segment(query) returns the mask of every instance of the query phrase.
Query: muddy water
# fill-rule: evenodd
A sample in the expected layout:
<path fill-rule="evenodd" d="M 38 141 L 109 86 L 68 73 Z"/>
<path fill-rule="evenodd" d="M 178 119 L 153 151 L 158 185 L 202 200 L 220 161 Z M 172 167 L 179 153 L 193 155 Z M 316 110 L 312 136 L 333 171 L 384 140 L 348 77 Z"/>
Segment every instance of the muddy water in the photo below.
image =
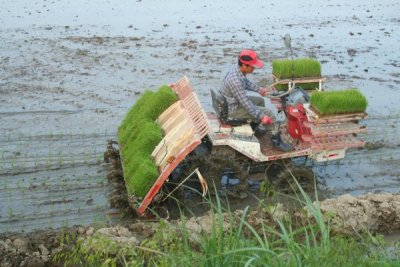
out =
<path fill-rule="evenodd" d="M 156 89 L 162 84 L 172 82 L 184 75 L 188 76 L 206 111 L 211 110 L 209 89 L 217 87 L 225 70 L 233 63 L 238 52 L 243 48 L 255 48 L 265 61 L 288 56 L 281 39 L 284 34 L 291 33 L 295 57 L 313 56 L 323 63 L 323 74 L 329 78 L 326 87 L 335 89 L 353 87 L 359 87 L 369 100 L 366 140 L 370 142 L 369 149 L 351 151 L 345 159 L 338 162 L 313 166 L 320 183 L 334 196 L 346 193 L 357 195 L 367 192 L 400 192 L 399 106 L 400 64 L 398 45 L 400 40 L 398 11 L 400 4 L 395 0 L 373 1 L 307 1 L 253 1 L 249 3 L 226 1 L 163 1 L 59 1 L 22 1 L 2 3 L 0 14 L 0 207 L 0 232 L 18 231 L 107 221 L 107 196 L 109 189 L 101 156 L 108 139 L 115 139 L 117 127 L 125 113 L 145 88 Z M 264 80 L 272 70 L 269 63 L 253 75 L 254 80 Z"/>

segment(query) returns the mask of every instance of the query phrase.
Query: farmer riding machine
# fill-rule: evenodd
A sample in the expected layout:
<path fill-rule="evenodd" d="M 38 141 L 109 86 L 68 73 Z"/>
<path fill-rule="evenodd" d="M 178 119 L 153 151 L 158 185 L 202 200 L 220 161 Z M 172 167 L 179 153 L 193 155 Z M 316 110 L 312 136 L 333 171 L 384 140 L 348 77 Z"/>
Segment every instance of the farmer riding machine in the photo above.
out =
<path fill-rule="evenodd" d="M 366 118 L 366 99 L 357 89 L 329 91 L 322 90 L 323 77 L 293 77 L 293 65 L 296 69 L 296 62 L 289 63 L 291 71 L 290 78 L 286 79 L 274 72 L 273 82 L 269 88 L 268 98 L 284 116 L 285 120 L 277 128 L 281 138 L 293 148 L 289 151 L 283 151 L 275 147 L 273 142 L 264 141 L 254 134 L 254 126 L 246 121 L 233 120 L 228 117 L 224 98 L 212 89 L 211 94 L 214 112 L 205 112 L 201 105 L 195 92 L 186 77 L 171 85 L 161 87 L 157 92 L 147 91 L 130 110 L 118 130 L 118 141 L 120 160 L 130 206 L 135 209 L 138 215 L 144 214 L 149 205 L 156 205 L 186 183 L 197 181 L 198 189 L 205 194 L 208 190 L 239 198 L 246 198 L 249 184 L 254 180 L 265 180 L 277 190 L 284 191 L 293 186 L 295 178 L 303 188 L 314 184 L 314 173 L 309 169 L 295 164 L 293 159 L 300 158 L 311 159 L 317 162 L 323 162 L 345 158 L 346 149 L 364 146 L 365 142 L 357 137 L 358 133 L 366 131 L 366 127 L 360 125 L 359 121 Z M 316 88 L 310 92 L 301 88 L 311 84 Z M 354 101 L 345 105 L 349 101 Z"/>

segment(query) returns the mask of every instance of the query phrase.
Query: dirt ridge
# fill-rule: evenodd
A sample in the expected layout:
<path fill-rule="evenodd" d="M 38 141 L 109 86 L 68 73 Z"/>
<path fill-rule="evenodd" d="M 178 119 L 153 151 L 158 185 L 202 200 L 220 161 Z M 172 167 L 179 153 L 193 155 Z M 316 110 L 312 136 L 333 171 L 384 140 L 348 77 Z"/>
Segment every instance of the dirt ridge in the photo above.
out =
<path fill-rule="evenodd" d="M 158 222 L 142 222 L 138 220 L 132 223 L 110 227 L 96 228 L 92 226 L 53 230 L 43 230 L 28 234 L 15 233 L 11 234 L 4 234 L 0 236 L 0 266 L 54 266 L 53 256 L 62 251 L 70 249 L 71 244 L 64 243 L 67 235 L 84 240 L 94 237 L 104 237 L 123 246 L 138 245 L 155 233 L 158 226 Z M 386 234 L 400 231 L 400 194 L 383 193 L 385 194 L 368 194 L 357 197 L 346 195 L 314 203 L 315 207 L 320 207 L 326 221 L 330 223 L 332 234 L 356 235 L 366 231 L 375 234 Z M 278 226 L 276 219 L 283 219 L 289 216 L 295 217 L 300 221 L 306 221 L 311 217 L 311 213 L 303 212 L 308 210 L 303 207 L 303 211 L 290 209 L 279 203 L 267 211 L 261 209 L 250 211 L 246 217 L 250 225 L 262 234 L 263 229 L 262 225 Z M 211 232 L 210 224 L 215 217 L 209 212 L 202 216 L 186 218 L 186 226 L 191 239 L 198 239 L 200 235 Z M 176 230 L 180 228 L 181 220 L 168 221 L 171 230 Z M 223 229 L 229 229 L 229 213 L 223 213 Z M 238 219 L 243 215 L 243 210 L 236 210 L 234 213 Z"/>

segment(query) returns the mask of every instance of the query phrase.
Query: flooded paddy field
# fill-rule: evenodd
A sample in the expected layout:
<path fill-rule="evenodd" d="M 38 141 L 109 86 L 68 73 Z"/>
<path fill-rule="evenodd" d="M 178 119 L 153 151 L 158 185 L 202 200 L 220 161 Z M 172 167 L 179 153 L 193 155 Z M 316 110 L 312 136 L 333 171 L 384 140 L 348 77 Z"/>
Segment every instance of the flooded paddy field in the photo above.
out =
<path fill-rule="evenodd" d="M 107 181 L 103 155 L 108 139 L 116 139 L 117 128 L 126 112 L 145 89 L 155 90 L 162 85 L 174 82 L 184 75 L 188 76 L 206 111 L 212 111 L 209 89 L 218 88 L 225 71 L 234 63 L 240 50 L 248 47 L 257 51 L 266 64 L 251 77 L 255 81 L 265 81 L 271 72 L 270 60 L 289 56 L 281 38 L 286 34 L 291 34 L 294 57 L 314 57 L 322 63 L 322 73 L 329 78 L 324 88 L 337 89 L 357 87 L 365 94 L 369 102 L 367 120 L 363 122 L 368 128 L 366 149 L 350 151 L 342 161 L 313 165 L 319 184 L 333 197 L 344 194 L 359 195 L 367 193 L 400 193 L 400 143 L 399 130 L 400 108 L 398 103 L 400 88 L 399 15 L 400 3 L 392 0 L 343 2 L 336 0 L 281 3 L 256 1 L 247 4 L 225 1 L 168 1 L 137 1 L 129 3 L 125 1 L 61 1 L 23 1 L 3 3 L 0 12 L 0 136 L 0 232 L 27 232 L 39 229 L 107 222 L 109 206 L 107 196 L 111 189 Z"/>

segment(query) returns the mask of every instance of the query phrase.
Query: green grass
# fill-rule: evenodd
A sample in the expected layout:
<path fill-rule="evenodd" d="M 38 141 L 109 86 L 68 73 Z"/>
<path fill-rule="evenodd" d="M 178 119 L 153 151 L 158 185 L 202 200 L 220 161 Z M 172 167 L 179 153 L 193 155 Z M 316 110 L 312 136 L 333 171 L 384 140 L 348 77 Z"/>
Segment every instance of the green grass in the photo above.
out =
<path fill-rule="evenodd" d="M 155 121 L 161 113 L 177 100 L 177 96 L 169 86 L 162 86 L 155 92 L 147 91 L 138 99 L 133 107 L 129 110 L 118 129 L 118 141 L 123 164 L 124 176 L 128 194 L 138 197 L 144 197 L 158 176 L 157 166 L 151 161 L 151 153 L 163 137 L 163 132 L 161 128 Z"/>
<path fill-rule="evenodd" d="M 274 60 L 272 63 L 272 72 L 279 80 L 285 79 L 298 78 L 317 77 L 321 77 L 321 64 L 317 61 L 313 59 L 307 58 L 302 58 L 298 59 L 294 59 L 293 61 L 290 59 Z M 319 87 L 319 83 L 305 83 L 299 85 L 306 90 L 311 90 Z M 276 88 L 278 90 L 287 90 L 287 85 L 277 85 Z"/>
<path fill-rule="evenodd" d="M 266 212 L 250 219 L 250 211 L 247 207 L 241 214 L 231 212 L 228 208 L 223 208 L 218 198 L 214 202 L 209 202 L 212 212 L 211 220 L 207 226 L 210 230 L 194 236 L 193 231 L 189 229 L 186 218 L 182 216 L 179 225 L 173 225 L 161 220 L 152 236 L 136 245 L 114 241 L 105 236 L 95 235 L 74 245 L 71 249 L 56 257 L 71 265 L 79 263 L 84 266 L 219 266 L 223 267 L 262 266 L 343 266 L 347 267 L 360 266 L 399 266 L 399 250 L 388 251 L 383 241 L 370 235 L 347 236 L 331 235 L 329 219 L 323 215 L 318 205 L 314 203 L 302 189 L 300 194 L 296 200 L 302 204 L 308 211 L 303 221 L 299 221 L 292 215 L 283 219 L 272 212 Z M 301 213 L 302 209 L 297 212 Z"/>
<path fill-rule="evenodd" d="M 351 88 L 337 91 L 332 91 L 314 92 L 311 94 L 310 105 L 312 107 L 322 115 L 331 114 L 341 114 L 348 113 L 365 112 L 368 102 L 366 98 L 357 88 Z"/>

